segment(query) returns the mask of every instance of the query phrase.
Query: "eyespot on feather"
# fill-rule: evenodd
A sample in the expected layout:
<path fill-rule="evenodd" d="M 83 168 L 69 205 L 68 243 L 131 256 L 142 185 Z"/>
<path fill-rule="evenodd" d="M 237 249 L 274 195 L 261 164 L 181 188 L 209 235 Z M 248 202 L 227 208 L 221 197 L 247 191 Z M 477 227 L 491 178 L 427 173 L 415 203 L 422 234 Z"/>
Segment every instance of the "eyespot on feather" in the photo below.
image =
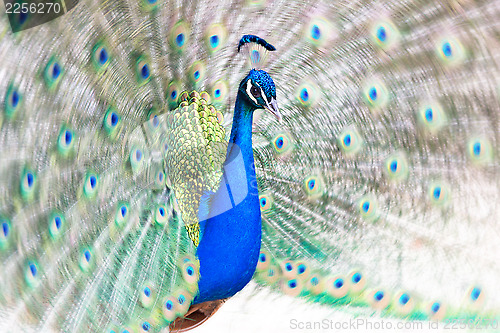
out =
<path fill-rule="evenodd" d="M 158 0 L 142 0 L 141 6 L 144 11 L 154 11 L 157 9 L 159 2 Z"/>
<path fill-rule="evenodd" d="M 166 98 L 170 109 L 172 110 L 178 107 L 179 97 L 181 95 L 180 86 L 178 82 L 174 80 L 169 83 L 166 94 Z"/>
<path fill-rule="evenodd" d="M 318 48 L 322 48 L 327 46 L 329 42 L 333 40 L 335 36 L 334 29 L 333 25 L 331 24 L 329 20 L 322 16 L 318 16 L 312 18 L 309 23 L 305 26 L 304 35 L 307 41 L 312 45 Z"/>
<path fill-rule="evenodd" d="M 392 49 L 398 46 L 400 38 L 400 34 L 398 30 L 392 21 L 387 19 L 379 21 L 374 24 L 371 29 L 371 36 L 376 45 L 382 49 L 387 51 Z"/>
<path fill-rule="evenodd" d="M 272 285 L 276 283 L 281 277 L 281 271 L 279 267 L 272 264 L 270 264 L 268 268 L 259 273 L 259 275 L 268 285 Z"/>
<path fill-rule="evenodd" d="M 178 21 L 172 29 L 170 33 L 170 43 L 174 49 L 178 51 L 182 51 L 186 48 L 189 41 L 189 37 L 190 33 L 189 28 L 186 22 L 182 21 Z"/>
<path fill-rule="evenodd" d="M 476 285 L 470 287 L 466 294 L 466 298 L 471 310 L 476 311 L 480 309 L 484 304 L 485 298 L 485 294 L 484 290 L 480 286 Z"/>
<path fill-rule="evenodd" d="M 167 210 L 166 206 L 164 205 L 160 205 L 156 208 L 155 212 L 154 217 L 155 215 L 155 221 L 158 225 L 163 226 L 167 223 L 171 215 L 171 210 Z"/>
<path fill-rule="evenodd" d="M 324 292 L 325 290 L 325 280 L 321 275 L 316 273 L 317 274 L 312 274 L 308 280 L 307 279 L 306 287 L 312 295 L 318 295 Z"/>
<path fill-rule="evenodd" d="M 361 216 L 367 220 L 370 221 L 375 221 L 379 218 L 380 214 L 378 207 L 377 201 L 373 195 L 368 194 L 362 197 L 358 200 L 358 208 Z"/>
<path fill-rule="evenodd" d="M 24 276 L 26 284 L 31 288 L 36 288 L 40 283 L 40 278 L 41 272 L 40 267 L 37 262 L 36 260 L 29 260 L 25 263 L 24 270 Z"/>
<path fill-rule="evenodd" d="M 29 168 L 26 167 L 22 173 L 21 175 L 20 182 L 20 192 L 22 197 L 25 201 L 29 201 L 33 199 L 35 194 L 35 191 L 37 187 L 37 176 L 35 172 Z"/>
<path fill-rule="evenodd" d="M 48 222 L 48 226 L 49 234 L 52 240 L 56 241 L 60 238 L 65 229 L 66 222 L 64 217 L 61 213 L 57 212 L 53 212 L 49 217 Z"/>
<path fill-rule="evenodd" d="M 170 296 L 165 299 L 162 306 L 162 313 L 164 318 L 167 322 L 171 322 L 175 320 L 177 316 L 177 301 L 176 297 Z"/>
<path fill-rule="evenodd" d="M 197 283 L 199 279 L 199 267 L 194 263 L 196 262 L 186 262 L 182 267 L 182 275 L 184 280 L 187 284 L 188 285 L 191 292 L 195 292 L 197 288 Z"/>
<path fill-rule="evenodd" d="M 205 77 L 206 69 L 206 68 L 205 64 L 201 61 L 197 61 L 192 64 L 190 68 L 188 77 L 191 82 L 197 87 L 202 83 Z"/>
<path fill-rule="evenodd" d="M 154 303 L 156 297 L 156 293 L 155 289 L 151 283 L 147 282 L 146 282 L 140 291 L 140 299 L 141 305 L 145 308 L 150 308 Z"/>
<path fill-rule="evenodd" d="M 296 266 L 295 265 L 293 261 L 288 259 L 286 260 L 281 261 L 280 266 L 282 273 L 283 277 L 290 279 L 296 278 L 297 274 Z"/>
<path fill-rule="evenodd" d="M 341 132 L 337 138 L 338 144 L 345 156 L 353 156 L 361 150 L 363 143 L 362 137 L 361 136 L 354 126 L 351 126 L 346 128 Z"/>
<path fill-rule="evenodd" d="M 482 136 L 476 136 L 478 137 L 473 137 L 468 140 L 467 144 L 467 148 L 468 156 L 472 163 L 478 166 L 485 165 L 491 162 L 493 154 L 492 153 L 492 147 L 490 141 L 486 138 Z"/>
<path fill-rule="evenodd" d="M 409 172 L 409 168 L 406 156 L 403 152 L 398 152 L 389 156 L 385 161 L 385 170 L 386 174 L 391 181 L 397 182 L 405 180 L 407 177 Z"/>
<path fill-rule="evenodd" d="M 428 196 L 429 200 L 433 205 L 438 206 L 445 206 L 449 201 L 451 193 L 450 192 L 450 188 L 446 183 L 440 182 L 433 182 L 429 185 L 428 190 Z"/>
<path fill-rule="evenodd" d="M 117 135 L 119 131 L 121 123 L 121 118 L 117 111 L 116 110 L 112 108 L 108 108 L 103 120 L 103 127 L 108 136 L 112 139 L 114 139 Z"/>
<path fill-rule="evenodd" d="M 226 30 L 222 24 L 211 24 L 208 28 L 205 34 L 205 39 L 207 48 L 210 52 L 214 53 L 220 50 L 224 46 L 226 39 Z"/>
<path fill-rule="evenodd" d="M 110 56 L 109 49 L 106 44 L 102 42 L 97 42 L 92 51 L 92 62 L 96 71 L 102 71 L 106 69 L 110 63 L 111 58 Z"/>
<path fill-rule="evenodd" d="M 144 56 L 140 56 L 136 61 L 136 73 L 137 81 L 139 85 L 143 85 L 150 81 L 152 70 L 150 63 Z"/>
<path fill-rule="evenodd" d="M 130 216 L 130 209 L 128 203 L 123 202 L 117 205 L 114 218 L 114 221 L 117 227 L 121 228 L 122 227 L 127 223 Z"/>
<path fill-rule="evenodd" d="M 68 156 L 73 150 L 75 142 L 75 132 L 64 126 L 63 126 L 60 131 L 58 138 L 57 145 L 58 143 L 58 152 L 59 152 L 61 156 Z"/>
<path fill-rule="evenodd" d="M 293 146 L 293 142 L 292 138 L 289 133 L 283 132 L 275 135 L 271 142 L 275 152 L 278 156 L 286 156 L 292 152 L 294 147 Z"/>
<path fill-rule="evenodd" d="M 138 147 L 132 147 L 130 151 L 129 158 L 130 164 L 134 173 L 135 174 L 139 172 L 142 168 L 144 164 L 145 157 L 144 154 L 145 154 L 144 150 Z"/>
<path fill-rule="evenodd" d="M 223 80 L 219 80 L 215 82 L 215 83 L 212 87 L 211 92 L 211 96 L 213 96 L 213 103 L 219 105 L 223 103 L 227 97 L 228 91 L 227 83 Z"/>
<path fill-rule="evenodd" d="M 269 210 L 273 207 L 273 204 L 274 202 L 272 197 L 271 194 L 267 193 L 263 193 L 263 194 L 259 196 L 259 200 L 260 208 L 262 212 L 265 212 Z"/>
<path fill-rule="evenodd" d="M 256 271 L 263 271 L 267 270 L 270 264 L 271 258 L 269 252 L 265 250 L 261 250 L 259 254 L 259 256 L 256 269 L 258 270 Z"/>
<path fill-rule="evenodd" d="M 83 191 L 84 195 L 88 198 L 93 198 L 96 196 L 99 183 L 99 180 L 98 175 L 92 172 L 88 172 L 85 178 L 83 186 Z"/>
<path fill-rule="evenodd" d="M 411 313 L 415 308 L 415 302 L 412 295 L 410 293 L 406 292 L 401 292 L 397 294 L 396 295 L 393 303 L 396 310 L 400 315 L 405 316 Z"/>
<path fill-rule="evenodd" d="M 94 267 L 95 261 L 94 257 L 95 255 L 93 251 L 89 248 L 85 248 L 81 250 L 81 251 L 78 262 L 80 270 L 83 272 L 88 272 Z"/>
<path fill-rule="evenodd" d="M 56 88 L 60 81 L 64 73 L 64 71 L 63 67 L 60 62 L 56 57 L 52 57 L 48 62 L 44 70 L 43 75 L 46 84 L 50 91 Z"/>
<path fill-rule="evenodd" d="M 451 68 L 455 67 L 461 64 L 466 60 L 467 56 L 466 51 L 461 42 L 456 37 L 452 36 L 445 36 L 437 41 L 435 47 L 435 51 L 438 57 L 442 64 Z"/>
<path fill-rule="evenodd" d="M 0 251 L 7 249 L 12 238 L 12 227 L 10 221 L 6 218 L 0 217 Z"/>
<path fill-rule="evenodd" d="M 185 289 L 181 289 L 174 293 L 175 305 L 176 311 L 178 316 L 182 316 L 186 314 L 190 306 L 193 299 L 192 295 L 186 290 Z"/>
<path fill-rule="evenodd" d="M 307 281 L 311 273 L 311 269 L 308 263 L 302 260 L 300 260 L 295 262 L 295 266 L 297 271 L 297 278 L 303 281 Z"/>
<path fill-rule="evenodd" d="M 310 175 L 304 179 L 303 186 L 304 191 L 308 198 L 308 199 L 312 200 L 317 199 L 323 195 L 325 190 L 323 180 L 320 176 L 316 175 Z"/>
<path fill-rule="evenodd" d="M 445 113 L 443 109 L 440 104 L 434 101 L 426 103 L 422 103 L 418 111 L 417 117 L 418 123 L 422 129 L 430 133 L 435 134 L 439 132 L 447 123 L 447 118 Z"/>
<path fill-rule="evenodd" d="M 386 106 L 389 101 L 389 96 L 388 91 L 386 87 L 382 81 L 377 79 L 373 79 L 366 82 L 363 89 L 363 96 L 366 103 L 372 112 L 375 113 Z"/>
<path fill-rule="evenodd" d="M 6 118 L 10 120 L 14 118 L 21 108 L 23 100 L 23 96 L 17 87 L 12 84 L 10 84 L 8 88 L 5 96 L 4 107 Z M 1 121 L 0 124 L 1 126 Z"/>
<path fill-rule="evenodd" d="M 315 106 L 318 100 L 320 94 L 320 90 L 316 84 L 309 80 L 305 80 L 305 81 L 301 83 L 298 87 L 296 91 L 296 98 L 302 106 L 311 107 Z"/>
<path fill-rule="evenodd" d="M 365 288 L 366 284 L 366 279 L 363 272 L 359 270 L 354 270 L 348 275 L 348 279 L 350 282 L 350 288 L 353 293 L 358 293 L 362 292 Z"/>
<path fill-rule="evenodd" d="M 283 279 L 281 282 L 281 291 L 285 294 L 294 297 L 298 296 L 302 291 L 303 289 L 303 282 L 299 279 L 293 278 L 291 279 Z"/>
<path fill-rule="evenodd" d="M 435 301 L 428 304 L 427 309 L 427 314 L 428 312 L 430 320 L 435 320 L 439 321 L 443 320 L 446 316 L 447 312 L 447 308 L 446 305 L 439 301 Z"/>
<path fill-rule="evenodd" d="M 333 297 L 336 298 L 341 298 L 347 295 L 347 294 L 349 290 L 349 283 L 344 277 L 340 276 L 336 276 L 327 280 L 326 285 L 326 289 L 328 294 Z"/>
<path fill-rule="evenodd" d="M 372 307 L 373 308 L 377 310 L 381 310 L 386 308 L 389 306 L 390 302 L 390 297 L 389 293 L 382 289 L 375 289 L 377 290 L 373 290 L 367 294 L 368 300 Z"/>

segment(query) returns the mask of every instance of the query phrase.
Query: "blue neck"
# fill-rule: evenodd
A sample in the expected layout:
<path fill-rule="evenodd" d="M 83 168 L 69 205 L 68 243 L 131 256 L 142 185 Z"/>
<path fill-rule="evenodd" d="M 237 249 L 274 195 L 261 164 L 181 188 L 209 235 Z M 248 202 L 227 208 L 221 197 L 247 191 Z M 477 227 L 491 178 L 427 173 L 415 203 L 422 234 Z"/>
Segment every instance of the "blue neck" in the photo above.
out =
<path fill-rule="evenodd" d="M 200 222 L 202 237 L 197 250 L 197 255 L 200 262 L 200 270 L 199 293 L 195 299 L 195 303 L 231 297 L 249 282 L 254 273 L 260 248 L 261 238 L 261 219 L 252 145 L 252 131 L 253 107 L 247 103 L 239 91 L 237 98 L 233 122 L 221 186 L 212 199 L 210 210 L 212 217 Z"/>
<path fill-rule="evenodd" d="M 256 176 L 255 172 L 253 151 L 252 144 L 252 132 L 253 116 L 254 110 L 252 106 L 245 102 L 245 100 L 239 91 L 235 105 L 235 110 L 227 154 L 226 162 L 231 161 L 235 158 L 235 155 L 241 153 L 246 174 L 246 181 L 248 188 L 250 194 L 258 196 L 258 192 L 256 186 Z M 226 166 L 225 173 L 230 172 Z"/>
<path fill-rule="evenodd" d="M 239 92 L 237 97 L 230 138 L 229 142 L 239 147 L 242 153 L 246 168 L 247 167 L 253 166 L 254 161 L 252 145 L 252 136 L 253 110 L 244 100 L 240 92 Z M 230 154 L 231 146 L 228 149 L 228 155 Z M 253 174 L 255 177 L 255 173 L 253 170 Z"/>

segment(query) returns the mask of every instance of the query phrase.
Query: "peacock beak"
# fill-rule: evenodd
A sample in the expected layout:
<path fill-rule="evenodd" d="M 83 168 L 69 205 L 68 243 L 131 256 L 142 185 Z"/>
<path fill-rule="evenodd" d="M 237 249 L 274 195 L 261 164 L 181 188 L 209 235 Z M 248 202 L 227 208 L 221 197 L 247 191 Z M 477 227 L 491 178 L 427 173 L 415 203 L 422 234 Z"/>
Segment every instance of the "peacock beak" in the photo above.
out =
<path fill-rule="evenodd" d="M 282 121 L 282 117 L 280 112 L 278 106 L 277 102 L 275 98 L 272 98 L 270 102 L 264 107 L 275 116 L 279 123 L 280 122 Z"/>

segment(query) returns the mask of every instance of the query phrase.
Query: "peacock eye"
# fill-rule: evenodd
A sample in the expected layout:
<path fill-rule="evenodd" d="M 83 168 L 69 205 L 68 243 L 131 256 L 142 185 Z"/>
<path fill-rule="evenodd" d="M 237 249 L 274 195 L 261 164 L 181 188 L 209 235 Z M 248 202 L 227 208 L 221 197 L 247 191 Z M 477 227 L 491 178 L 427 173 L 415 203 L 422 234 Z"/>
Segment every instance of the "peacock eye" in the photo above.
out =
<path fill-rule="evenodd" d="M 252 95 L 256 98 L 259 98 L 260 96 L 260 89 L 254 86 L 252 86 L 250 91 Z"/>

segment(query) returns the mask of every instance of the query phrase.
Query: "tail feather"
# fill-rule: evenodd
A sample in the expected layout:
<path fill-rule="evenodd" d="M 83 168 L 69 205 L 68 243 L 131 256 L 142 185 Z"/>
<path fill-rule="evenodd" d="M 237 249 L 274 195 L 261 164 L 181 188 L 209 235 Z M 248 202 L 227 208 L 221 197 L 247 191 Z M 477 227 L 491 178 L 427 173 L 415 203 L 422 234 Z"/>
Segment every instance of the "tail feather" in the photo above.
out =
<path fill-rule="evenodd" d="M 0 138 L 2 145 L 2 175 L 0 180 L 2 223 L 2 286 L 0 298 L 5 307 L 14 309 L 2 326 L 11 329 L 27 322 L 33 331 L 96 331 L 106 327 L 142 326 L 146 321 L 158 327 L 167 326 L 175 317 L 186 312 L 185 305 L 190 303 L 196 292 L 197 262 L 193 257 L 195 249 L 184 232 L 183 224 L 174 212 L 172 194 L 164 185 L 165 179 L 162 165 L 149 148 L 154 143 L 141 127 L 150 126 L 151 108 L 165 104 L 164 90 L 157 59 L 162 58 L 158 40 L 149 36 L 146 11 L 139 17 L 135 15 L 139 6 L 115 2 L 102 3 L 89 2 L 78 6 L 62 20 L 56 20 L 36 28 L 36 33 L 22 32 L 2 38 L 2 76 L 10 80 L 1 84 L 2 91 L 17 94 L 15 106 L 11 105 L 9 119 L 3 123 Z M 184 306 L 175 301 L 172 310 L 165 309 L 165 298 L 182 295 Z M 194 276 L 187 278 L 183 272 L 187 265 L 192 265 Z"/>
<path fill-rule="evenodd" d="M 435 315 L 429 307 L 436 302 L 448 304 L 447 317 L 479 313 L 487 317 L 498 307 L 495 289 L 488 287 L 499 272 L 492 264 L 498 249 L 494 239 L 498 210 L 490 204 L 497 198 L 498 166 L 493 162 L 496 157 L 498 118 L 493 110 L 498 108 L 498 84 L 485 69 L 496 72 L 499 60 L 486 45 L 495 28 L 481 14 L 481 8 L 498 8 L 490 3 L 476 3 L 477 8 L 450 8 L 443 4 L 419 3 L 423 7 L 389 4 L 380 11 L 377 4 L 360 3 L 332 4 L 331 8 L 322 10 L 322 17 L 295 17 L 302 30 L 290 36 L 293 46 L 282 51 L 287 39 L 276 44 L 278 49 L 271 63 L 273 77 L 286 78 L 280 100 L 285 122 L 284 128 L 261 116 L 256 126 L 257 148 L 263 218 L 263 248 L 269 253 L 273 275 L 266 269 L 256 274 L 256 279 L 265 285 L 270 284 L 282 292 L 289 293 L 291 280 L 276 263 L 286 259 L 307 260 L 324 278 L 340 275 L 349 286 L 347 295 L 335 293 L 324 286 L 320 300 L 309 292 L 306 284 L 296 284 L 308 300 L 339 304 L 361 304 L 388 310 L 388 314 L 413 318 L 431 318 Z M 346 281 L 355 266 L 368 281 L 358 297 L 354 283 Z M 391 297 L 387 303 L 372 302 L 379 288 Z M 415 295 L 413 310 L 408 312 L 398 300 L 408 302 Z M 322 25 L 332 27 L 331 31 L 321 30 Z M 434 14 L 425 17 L 426 10 Z"/>

